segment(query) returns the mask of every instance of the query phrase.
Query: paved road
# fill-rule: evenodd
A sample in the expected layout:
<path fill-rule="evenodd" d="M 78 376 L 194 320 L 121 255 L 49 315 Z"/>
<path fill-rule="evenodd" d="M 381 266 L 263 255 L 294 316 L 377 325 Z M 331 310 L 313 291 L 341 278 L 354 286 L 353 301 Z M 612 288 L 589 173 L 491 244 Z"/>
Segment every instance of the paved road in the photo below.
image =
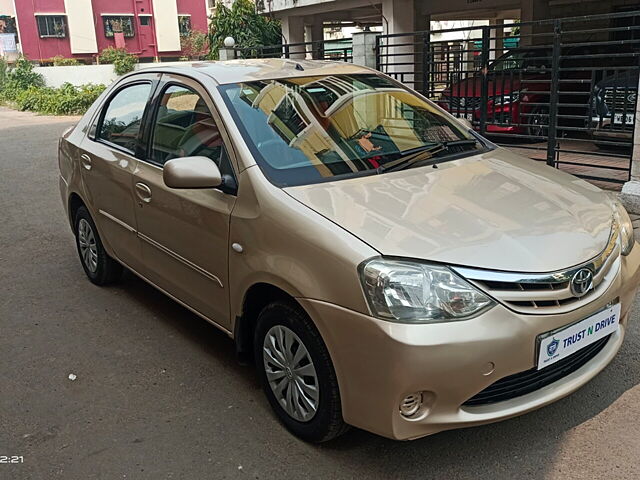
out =
<path fill-rule="evenodd" d="M 67 119 L 43 118 L 0 109 L 0 455 L 24 455 L 23 465 L 0 465 L 0 479 L 104 479 L 305 478 L 519 478 L 638 478 L 640 470 L 640 327 L 638 307 L 622 352 L 604 372 L 574 395 L 537 412 L 499 424 L 444 433 L 409 443 L 395 442 L 355 430 L 331 444 L 319 446 L 306 445 L 287 434 L 275 420 L 250 368 L 236 364 L 230 339 L 134 277 L 128 275 L 120 285 L 102 289 L 85 281 L 58 198 L 55 147 L 57 137 L 70 123 Z"/>

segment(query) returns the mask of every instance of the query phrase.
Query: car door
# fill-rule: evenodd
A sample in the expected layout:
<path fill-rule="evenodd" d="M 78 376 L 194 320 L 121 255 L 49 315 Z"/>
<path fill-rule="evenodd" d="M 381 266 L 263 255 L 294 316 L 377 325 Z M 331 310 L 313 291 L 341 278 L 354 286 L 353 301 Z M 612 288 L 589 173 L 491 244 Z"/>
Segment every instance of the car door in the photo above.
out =
<path fill-rule="evenodd" d="M 140 141 L 142 132 L 143 118 L 147 110 L 152 91 L 160 77 L 157 73 L 133 76 L 131 80 L 117 87 L 105 102 L 95 118 L 88 136 L 82 142 L 79 150 L 82 177 L 85 188 L 85 195 L 103 240 L 112 249 L 113 253 L 118 259 L 134 269 L 139 268 L 141 256 L 139 240 L 136 235 L 135 204 L 132 190 L 133 176 L 141 149 Z"/>
<path fill-rule="evenodd" d="M 134 173 L 134 193 L 136 197 L 136 217 L 144 264 L 143 274 L 158 286 L 224 328 L 230 327 L 228 284 L 229 220 L 236 198 L 234 189 L 171 189 L 163 183 L 163 166 L 170 159 L 189 156 L 206 156 L 216 163 L 227 180 L 227 185 L 235 183 L 226 138 L 210 96 L 200 84 L 185 77 L 164 74 L 154 100 L 154 112 L 150 119 L 147 135 L 148 145 L 146 159 L 138 163 Z"/>

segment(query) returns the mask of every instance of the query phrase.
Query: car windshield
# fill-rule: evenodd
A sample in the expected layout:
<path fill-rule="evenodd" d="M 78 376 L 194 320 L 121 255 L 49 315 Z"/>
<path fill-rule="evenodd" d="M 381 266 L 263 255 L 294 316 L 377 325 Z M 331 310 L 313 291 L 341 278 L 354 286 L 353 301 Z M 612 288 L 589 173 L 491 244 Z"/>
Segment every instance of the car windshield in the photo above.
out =
<path fill-rule="evenodd" d="M 423 151 L 429 156 L 449 157 L 464 151 L 470 154 L 482 147 L 463 126 L 443 113 L 438 108 L 390 80 L 374 74 L 360 74 L 292 78 L 224 85 L 220 87 L 226 103 L 258 164 L 271 182 L 279 186 L 293 186 L 385 172 L 384 165 L 390 162 L 398 163 L 403 156 Z M 459 142 L 449 148 L 435 149 L 443 142 Z"/>

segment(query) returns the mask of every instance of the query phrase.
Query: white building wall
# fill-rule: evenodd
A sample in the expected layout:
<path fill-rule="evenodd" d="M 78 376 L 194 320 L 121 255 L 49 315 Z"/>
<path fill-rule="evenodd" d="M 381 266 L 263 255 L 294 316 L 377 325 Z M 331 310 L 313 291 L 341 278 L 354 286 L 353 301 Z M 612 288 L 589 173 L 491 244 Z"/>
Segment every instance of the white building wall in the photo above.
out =
<path fill-rule="evenodd" d="M 67 18 L 68 30 L 71 52 L 73 54 L 93 54 L 98 52 L 96 34 L 94 23 L 92 5 L 90 1 L 82 0 L 65 0 L 65 10 Z"/>
<path fill-rule="evenodd" d="M 15 13 L 14 6 L 13 4 L 14 0 L 0 0 L 0 15 L 3 15 L 15 17 Z"/>
<path fill-rule="evenodd" d="M 109 64 L 103 64 L 101 65 L 56 66 L 39 67 L 35 67 L 34 71 L 42 75 L 45 81 L 46 86 L 53 87 L 59 87 L 65 83 L 71 83 L 72 85 L 79 86 L 90 83 L 97 84 L 109 85 L 118 78 L 113 69 L 113 65 Z M 148 68 L 153 68 L 159 65 L 166 66 L 190 66 L 193 62 L 162 62 L 161 64 L 155 63 L 144 63 L 135 65 L 135 70 L 142 70 Z"/>
<path fill-rule="evenodd" d="M 34 71 L 42 75 L 47 86 L 52 87 L 59 87 L 65 83 L 70 83 L 77 86 L 91 83 L 109 85 L 118 77 L 115 73 L 111 64 L 105 64 L 103 65 L 62 66 L 39 67 L 35 67 Z"/>
<path fill-rule="evenodd" d="M 178 20 L 177 0 L 153 0 L 153 7 L 157 46 L 158 52 L 172 52 L 181 50 Z"/>
<path fill-rule="evenodd" d="M 337 0 L 273 0 L 270 4 L 265 1 L 265 10 L 277 11 L 297 7 L 303 7 L 317 4 L 328 3 L 334 3 L 338 4 L 341 3 Z"/>

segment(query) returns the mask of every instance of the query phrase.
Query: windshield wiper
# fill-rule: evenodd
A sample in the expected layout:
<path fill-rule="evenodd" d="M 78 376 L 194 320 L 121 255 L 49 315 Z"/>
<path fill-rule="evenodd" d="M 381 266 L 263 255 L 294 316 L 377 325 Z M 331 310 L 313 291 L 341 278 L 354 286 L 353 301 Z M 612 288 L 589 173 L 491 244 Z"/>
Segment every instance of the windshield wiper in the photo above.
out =
<path fill-rule="evenodd" d="M 462 139 L 464 140 L 459 140 L 440 142 L 422 149 L 417 152 L 405 155 L 393 161 L 384 164 L 377 168 L 378 173 L 382 173 L 390 171 L 401 170 L 409 167 L 419 162 L 430 159 L 435 155 L 450 148 L 456 146 L 475 145 L 479 142 L 474 139 Z"/>

